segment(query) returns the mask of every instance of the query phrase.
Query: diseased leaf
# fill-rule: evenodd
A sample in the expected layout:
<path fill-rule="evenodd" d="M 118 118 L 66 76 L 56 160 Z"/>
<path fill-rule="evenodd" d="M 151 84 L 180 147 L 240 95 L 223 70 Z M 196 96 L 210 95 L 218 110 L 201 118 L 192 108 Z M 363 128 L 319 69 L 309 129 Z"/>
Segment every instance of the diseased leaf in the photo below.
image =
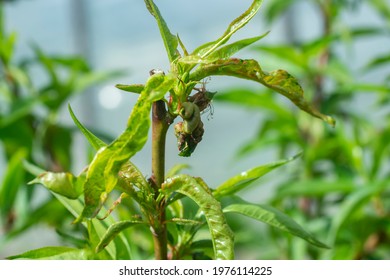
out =
<path fill-rule="evenodd" d="M 254 0 L 251 5 L 242 15 L 237 18 L 230 24 L 225 32 L 221 37 L 216 40 L 212 42 L 207 43 L 195 49 L 192 55 L 198 56 L 202 59 L 213 53 L 219 47 L 227 42 L 233 34 L 243 27 L 251 20 L 261 7 L 263 0 Z"/>
<path fill-rule="evenodd" d="M 82 194 L 83 190 L 83 185 L 85 181 L 86 172 L 85 172 L 76 177 L 72 174 L 63 172 L 58 173 L 50 172 L 45 172 L 37 177 L 32 181 L 28 184 L 41 184 L 53 192 L 61 195 L 66 197 L 70 199 L 76 199 Z"/>
<path fill-rule="evenodd" d="M 170 62 L 174 61 L 178 56 L 178 52 L 177 50 L 178 44 L 178 40 L 176 36 L 171 33 L 157 6 L 155 5 L 153 0 L 144 0 L 147 7 L 152 16 L 155 17 L 165 46 L 169 59 Z"/>
<path fill-rule="evenodd" d="M 102 250 L 120 233 L 124 230 L 132 226 L 141 224 L 145 224 L 145 222 L 140 221 L 126 220 L 125 221 L 121 221 L 110 225 L 110 226 L 95 249 L 96 253 L 98 253 Z"/>
<path fill-rule="evenodd" d="M 254 181 L 276 168 L 285 164 L 295 159 L 302 154 L 299 154 L 287 159 L 264 165 L 262 165 L 241 173 L 229 179 L 223 183 L 214 190 L 213 195 L 217 198 L 225 196 L 231 195 L 241 190 L 246 187 Z"/>
<path fill-rule="evenodd" d="M 263 72 L 263 71 L 257 61 L 251 59 L 247 60 L 232 58 L 233 59 L 219 60 L 213 63 L 201 65 L 191 74 L 190 78 L 194 80 L 201 80 L 206 77 L 216 75 L 234 76 L 234 77 L 251 80 L 262 84 L 267 87 L 272 89 L 283 95 L 292 101 L 300 109 L 314 116 L 323 120 L 334 127 L 336 121 L 331 117 L 321 113 L 310 105 L 304 98 L 303 91 L 297 80 L 287 72 L 283 70 L 276 70 L 269 73 Z"/>
<path fill-rule="evenodd" d="M 192 226 L 197 225 L 201 225 L 202 223 L 202 222 L 195 220 L 186 219 L 182 218 L 172 218 L 172 219 L 165 221 L 168 223 L 174 223 L 180 225 L 188 225 Z"/>
<path fill-rule="evenodd" d="M 147 140 L 150 123 L 149 117 L 152 103 L 163 98 L 165 93 L 171 89 L 175 80 L 172 75 L 156 74 L 149 78 L 145 87 L 138 99 L 129 118 L 126 130 L 115 140 L 108 146 L 100 148 L 89 167 L 84 187 L 85 208 L 80 216 L 76 221 L 79 222 L 84 218 L 93 218 L 98 212 L 109 194 L 117 184 L 118 180 L 118 173 L 123 165 L 135 154 L 143 147 Z"/>
<path fill-rule="evenodd" d="M 234 249 L 233 234 L 226 221 L 219 202 L 212 195 L 210 190 L 201 178 L 194 178 L 188 175 L 177 175 L 167 179 L 162 185 L 161 191 L 166 195 L 170 195 L 174 192 L 178 192 L 189 197 L 196 203 L 197 203 L 206 218 L 213 243 L 215 258 L 218 259 L 234 259 Z"/>
<path fill-rule="evenodd" d="M 283 231 L 287 232 L 301 238 L 305 240 L 311 244 L 321 248 L 330 248 L 323 243 L 319 241 L 310 233 L 305 230 L 298 224 L 292 219 L 285 214 L 276 209 L 266 205 L 255 205 L 244 202 L 239 204 L 232 204 L 224 208 L 223 211 L 226 213 L 238 213 L 249 217 L 265 223 Z"/>

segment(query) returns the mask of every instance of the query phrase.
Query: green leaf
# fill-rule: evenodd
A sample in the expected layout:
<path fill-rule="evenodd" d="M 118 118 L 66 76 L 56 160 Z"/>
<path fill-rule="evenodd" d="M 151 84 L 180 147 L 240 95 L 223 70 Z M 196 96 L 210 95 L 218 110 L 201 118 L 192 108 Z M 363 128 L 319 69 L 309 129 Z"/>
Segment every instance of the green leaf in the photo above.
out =
<path fill-rule="evenodd" d="M 77 118 L 74 113 L 69 103 L 68 105 L 68 109 L 73 120 L 76 125 L 85 136 L 89 142 L 95 150 L 99 150 L 101 148 L 106 146 L 107 144 L 103 141 L 101 140 L 97 137 L 91 132 L 81 124 L 81 123 Z"/>
<path fill-rule="evenodd" d="M 65 247 L 45 247 L 33 250 L 21 254 L 8 257 L 7 259 L 13 260 L 16 259 L 33 259 L 38 260 L 36 259 L 53 260 L 86 260 L 91 259 L 91 254 L 88 250 Z"/>
<path fill-rule="evenodd" d="M 41 98 L 35 97 L 30 97 L 32 98 L 21 99 L 17 100 L 13 105 L 11 109 L 11 112 L 5 116 L 1 118 L 0 119 L 0 128 L 6 127 L 7 126 L 12 125 L 17 121 L 25 117 L 31 113 L 33 109 L 41 100 Z"/>
<path fill-rule="evenodd" d="M 162 185 L 161 191 L 166 195 L 170 195 L 174 192 L 178 192 L 189 197 L 196 203 L 197 203 L 206 218 L 213 243 L 215 258 L 218 259 L 234 259 L 234 237 L 232 232 L 226 221 L 219 202 L 212 195 L 210 190 L 201 178 L 194 178 L 188 175 L 177 175 L 166 180 Z"/>
<path fill-rule="evenodd" d="M 30 182 L 28 184 L 41 184 L 53 192 L 61 195 L 66 197 L 70 199 L 77 199 L 81 195 L 83 191 L 83 187 L 85 180 L 86 173 L 85 172 L 76 177 L 72 174 L 63 172 L 58 173 L 50 172 L 45 172 Z"/>
<path fill-rule="evenodd" d="M 0 212 L 3 216 L 8 215 L 13 206 L 18 193 L 19 188 L 24 182 L 24 176 L 25 172 L 22 164 L 23 160 L 27 155 L 27 151 L 25 149 L 21 148 L 13 155 L 9 162 L 4 174 L 3 180 L 0 186 Z"/>
<path fill-rule="evenodd" d="M 288 185 L 284 187 L 279 189 L 276 195 L 275 200 L 280 199 L 287 197 L 303 197 L 301 196 L 310 197 L 321 197 L 331 193 L 348 193 L 352 192 L 355 188 L 355 183 L 351 180 L 346 180 L 328 181 L 321 179 L 293 182 L 288 183 Z"/>
<path fill-rule="evenodd" d="M 195 220 L 186 219 L 182 218 L 172 218 L 172 219 L 165 221 L 168 223 L 174 223 L 180 225 L 186 225 L 193 226 L 197 226 L 202 224 L 202 222 Z"/>
<path fill-rule="evenodd" d="M 272 1 L 268 3 L 267 8 L 264 14 L 265 15 L 265 19 L 270 23 L 277 19 L 280 19 L 286 11 L 292 4 L 298 2 L 295 0 L 285 0 L 281 1 Z"/>
<path fill-rule="evenodd" d="M 364 69 L 365 71 L 369 71 L 380 67 L 384 67 L 388 65 L 390 62 L 390 53 L 389 53 L 376 58 L 368 63 L 365 67 Z"/>
<path fill-rule="evenodd" d="M 144 89 L 140 95 L 135 105 L 129 118 L 126 130 L 115 140 L 108 146 L 100 148 L 89 167 L 84 187 L 85 207 L 82 213 L 76 221 L 79 222 L 84 218 L 92 218 L 96 216 L 107 197 L 117 184 L 118 180 L 118 173 L 123 165 L 135 154 L 143 147 L 147 140 L 150 123 L 150 112 L 152 103 L 163 98 L 165 93 L 171 89 L 175 80 L 171 75 L 156 74 L 150 77 Z"/>
<path fill-rule="evenodd" d="M 135 84 L 129 85 L 121 84 L 117 84 L 115 87 L 124 91 L 135 93 L 139 94 L 140 93 L 144 90 L 145 85 L 141 84 Z"/>
<path fill-rule="evenodd" d="M 249 217 L 265 223 L 283 231 L 287 232 L 301 238 L 305 240 L 311 244 L 323 248 L 330 248 L 323 243 L 319 241 L 310 233 L 305 230 L 298 224 L 292 219 L 285 214 L 276 209 L 266 205 L 255 205 L 244 202 L 239 204 L 232 204 L 228 206 L 223 209 L 224 213 L 238 213 Z"/>
<path fill-rule="evenodd" d="M 366 186 L 354 192 L 347 197 L 343 202 L 339 208 L 336 215 L 333 217 L 330 228 L 329 237 L 329 244 L 335 244 L 336 239 L 339 231 L 342 226 L 348 219 L 354 213 L 366 202 L 375 195 L 379 193 L 382 189 L 382 188 L 388 184 L 388 182 L 382 183 L 372 186 Z"/>
<path fill-rule="evenodd" d="M 251 80 L 260 83 L 269 88 L 283 95 L 292 101 L 297 107 L 313 116 L 323 120 L 334 127 L 336 121 L 331 117 L 321 113 L 310 105 L 305 99 L 303 90 L 296 79 L 284 70 L 276 70 L 269 73 L 263 72 L 257 61 L 253 60 L 245 60 L 233 58 L 231 59 L 223 60 L 219 60 L 213 63 L 201 65 L 191 74 L 190 78 L 193 80 L 201 80 L 206 77 L 211 76 L 218 75 L 233 76 L 238 78 Z"/>
<path fill-rule="evenodd" d="M 178 40 L 176 36 L 171 33 L 157 6 L 154 4 L 153 0 L 144 0 L 147 7 L 152 16 L 154 16 L 156 20 L 167 52 L 169 59 L 170 62 L 174 61 L 179 55 L 177 50 L 178 44 Z"/>
<path fill-rule="evenodd" d="M 270 31 L 267 32 L 263 34 L 263 35 L 251 38 L 249 38 L 237 41 L 231 44 L 221 47 L 208 56 L 207 59 L 210 60 L 214 61 L 220 59 L 227 59 L 229 58 L 240 50 L 260 40 L 269 34 Z"/>
<path fill-rule="evenodd" d="M 197 55 L 184 56 L 184 57 L 179 59 L 179 62 L 184 63 L 190 64 L 207 63 L 211 63 L 217 60 L 222 59 L 227 59 L 240 50 L 258 41 L 270 33 L 266 31 L 266 33 L 260 36 L 255 37 L 241 40 L 225 46 L 221 47 L 205 58 L 201 58 L 201 57 Z"/>
<path fill-rule="evenodd" d="M 139 221 L 127 220 L 125 221 L 121 221 L 110 225 L 110 226 L 95 249 L 96 253 L 98 253 L 102 250 L 120 233 L 124 230 L 132 226 L 140 224 L 145 224 L 145 222 Z"/>
<path fill-rule="evenodd" d="M 207 43 L 195 49 L 192 55 L 198 56 L 202 59 L 205 58 L 214 52 L 219 47 L 227 42 L 233 34 L 243 27 L 253 18 L 260 8 L 262 4 L 263 0 L 254 0 L 249 8 L 242 15 L 237 18 L 230 24 L 225 32 L 221 37 L 216 40 L 212 42 Z"/>
<path fill-rule="evenodd" d="M 113 243 L 110 244 L 105 248 L 112 259 L 127 259 L 131 258 L 130 247 L 127 240 L 121 232 L 119 235 L 120 238 L 115 239 Z M 81 198 L 75 199 L 70 199 L 58 194 L 51 192 L 61 203 L 74 217 L 79 217 L 82 212 L 84 207 L 84 203 Z M 114 224 L 116 222 L 112 216 L 108 216 L 105 220 L 93 219 L 88 223 L 82 223 L 90 231 L 94 231 L 97 235 L 100 240 L 104 235 L 108 228 L 110 224 Z M 44 172 L 44 170 L 26 161 L 23 162 L 23 163 L 26 170 L 32 174 L 38 176 Z M 107 210 L 102 208 L 102 216 L 107 216 Z"/>
<path fill-rule="evenodd" d="M 283 165 L 295 159 L 302 154 L 298 154 L 288 159 L 278 161 L 268 164 L 259 166 L 251 169 L 247 171 L 241 173 L 229 179 L 223 183 L 214 190 L 213 195 L 217 198 L 225 196 L 231 195 L 241 190 L 246 187 L 253 182 L 274 169 Z"/>

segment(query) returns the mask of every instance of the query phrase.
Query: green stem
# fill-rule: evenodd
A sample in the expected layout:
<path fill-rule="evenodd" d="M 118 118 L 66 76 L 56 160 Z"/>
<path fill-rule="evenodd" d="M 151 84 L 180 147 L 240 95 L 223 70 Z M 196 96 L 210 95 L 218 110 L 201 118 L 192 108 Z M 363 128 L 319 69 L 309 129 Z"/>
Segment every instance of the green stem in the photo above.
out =
<path fill-rule="evenodd" d="M 152 174 L 151 179 L 153 187 L 155 190 L 155 197 L 159 196 L 159 190 L 165 178 L 165 145 L 166 135 L 169 125 L 167 121 L 167 113 L 165 107 L 165 103 L 162 101 L 153 102 L 152 113 Z M 162 260 L 167 259 L 167 233 L 165 221 L 165 201 L 164 201 L 158 205 L 156 210 L 157 216 L 154 218 L 152 228 L 153 228 L 153 232 L 155 259 Z"/>

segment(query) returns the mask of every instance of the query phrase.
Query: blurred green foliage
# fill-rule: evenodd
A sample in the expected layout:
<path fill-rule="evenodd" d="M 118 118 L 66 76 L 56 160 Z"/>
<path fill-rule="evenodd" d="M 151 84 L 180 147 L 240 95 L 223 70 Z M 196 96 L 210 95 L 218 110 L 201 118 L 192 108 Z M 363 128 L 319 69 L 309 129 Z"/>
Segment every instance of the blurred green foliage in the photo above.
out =
<path fill-rule="evenodd" d="M 337 1 L 333 0 L 301 1 L 274 0 L 269 2 L 265 13 L 267 22 L 274 24 L 290 11 L 294 19 L 307 11 L 298 9 L 302 2 L 311 7 L 319 21 L 320 32 L 313 38 L 305 40 L 297 38 L 292 42 L 254 47 L 259 53 L 275 60 L 277 65 L 283 65 L 298 77 L 307 95 L 321 112 L 334 116 L 337 122 L 336 128 L 332 128 L 298 111 L 293 112 L 280 104 L 278 97 L 268 91 L 260 92 L 256 90 L 239 88 L 216 94 L 215 100 L 248 108 L 267 110 L 264 119 L 259 123 L 256 136 L 241 147 L 237 154 L 238 159 L 269 149 L 275 150 L 282 158 L 298 148 L 304 151 L 300 165 L 296 164 L 294 169 L 276 185 L 270 203 L 303 224 L 330 246 L 330 250 L 319 250 L 294 238 L 289 238 L 274 230 L 265 230 L 261 238 L 243 233 L 239 235 L 245 242 L 241 250 L 258 258 L 285 259 L 390 259 L 390 199 L 389 160 L 390 132 L 389 111 L 390 75 L 378 75 L 378 69 L 390 69 L 390 57 L 388 52 L 383 54 L 374 52 L 375 46 L 365 51 L 376 55 L 361 69 L 354 68 L 352 47 L 360 40 L 384 39 L 390 36 L 390 7 L 388 1 Z M 345 15 L 356 12 L 359 8 L 376 12 L 378 24 L 371 26 L 354 26 L 345 21 Z M 254 250 L 244 245 L 253 243 L 259 244 Z M 349 53 L 346 59 L 343 51 Z"/>
<path fill-rule="evenodd" d="M 15 51 L 18 43 L 16 32 L 8 32 L 4 24 L 3 3 L 0 3 L 0 147 L 1 157 L 6 163 L 6 167 L 1 172 L 2 176 L 0 180 L 0 225 L 1 231 L 0 248 L 9 240 L 27 231 L 31 226 L 35 226 L 40 223 L 46 223 L 54 227 L 65 236 L 71 221 L 71 215 L 61 205 L 58 201 L 50 196 L 37 196 L 37 189 L 26 185 L 33 177 L 24 170 L 23 162 L 30 161 L 45 168 L 58 171 L 69 170 L 73 164 L 71 155 L 75 128 L 66 126 L 59 121 L 59 115 L 62 108 L 70 98 L 90 87 L 108 80 L 119 73 L 99 73 L 92 71 L 83 58 L 75 56 L 63 56 L 49 55 L 37 46 L 32 46 L 33 53 L 32 57 L 17 59 Z M 41 71 L 43 75 L 42 82 L 31 81 L 37 71 Z"/>

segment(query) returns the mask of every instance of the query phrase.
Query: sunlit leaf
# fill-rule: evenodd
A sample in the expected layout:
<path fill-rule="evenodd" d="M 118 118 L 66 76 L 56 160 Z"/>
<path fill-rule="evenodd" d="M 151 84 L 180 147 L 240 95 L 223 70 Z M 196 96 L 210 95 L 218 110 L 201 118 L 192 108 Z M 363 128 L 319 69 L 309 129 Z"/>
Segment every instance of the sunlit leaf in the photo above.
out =
<path fill-rule="evenodd" d="M 233 234 L 226 221 L 219 202 L 214 198 L 206 184 L 199 178 L 194 178 L 188 175 L 178 175 L 167 179 L 163 184 L 161 191 L 168 196 L 174 192 L 178 192 L 189 197 L 196 203 L 197 203 L 206 218 L 213 243 L 215 258 L 218 259 L 233 259 L 234 255 L 233 246 L 234 248 L 233 238 Z"/>
<path fill-rule="evenodd" d="M 147 7 L 150 13 L 154 16 L 156 20 L 167 52 L 169 59 L 170 62 L 174 61 L 178 56 L 177 48 L 178 46 L 178 40 L 176 36 L 171 33 L 157 6 L 155 5 L 153 0 L 144 0 Z"/>
<path fill-rule="evenodd" d="M 202 223 L 202 222 L 195 220 L 186 219 L 182 218 L 172 218 L 172 219 L 165 221 L 168 223 L 174 223 L 180 225 L 193 225 L 191 226 L 197 225 L 201 225 Z"/>
<path fill-rule="evenodd" d="M 274 227 L 278 229 L 289 233 L 301 238 L 305 240 L 311 244 L 321 248 L 330 248 L 323 243 L 319 241 L 310 233 L 305 230 L 291 218 L 285 214 L 274 208 L 266 205 L 256 205 L 242 202 L 244 203 L 234 204 L 229 205 L 222 210 L 226 213 L 238 213 L 257 220 L 265 223 Z"/>
<path fill-rule="evenodd" d="M 70 199 L 76 199 L 82 194 L 83 190 L 83 186 L 85 179 L 86 173 L 83 173 L 78 176 L 77 177 L 70 173 L 61 172 L 59 173 L 49 172 L 45 172 L 37 177 L 32 181 L 28 184 L 42 184 L 47 188 L 55 193 L 59 194 L 66 197 Z"/>
<path fill-rule="evenodd" d="M 115 87 L 124 91 L 135 93 L 139 94 L 140 93 L 144 90 L 145 85 L 141 84 L 133 84 L 129 85 L 121 84 L 117 84 Z"/>
<path fill-rule="evenodd" d="M 287 163 L 295 159 L 301 155 L 299 154 L 285 160 L 281 160 L 276 162 L 256 167 L 241 173 L 229 179 L 217 187 L 213 193 L 214 196 L 218 198 L 219 197 L 231 195 L 243 189 L 256 180 L 274 169 Z"/>

